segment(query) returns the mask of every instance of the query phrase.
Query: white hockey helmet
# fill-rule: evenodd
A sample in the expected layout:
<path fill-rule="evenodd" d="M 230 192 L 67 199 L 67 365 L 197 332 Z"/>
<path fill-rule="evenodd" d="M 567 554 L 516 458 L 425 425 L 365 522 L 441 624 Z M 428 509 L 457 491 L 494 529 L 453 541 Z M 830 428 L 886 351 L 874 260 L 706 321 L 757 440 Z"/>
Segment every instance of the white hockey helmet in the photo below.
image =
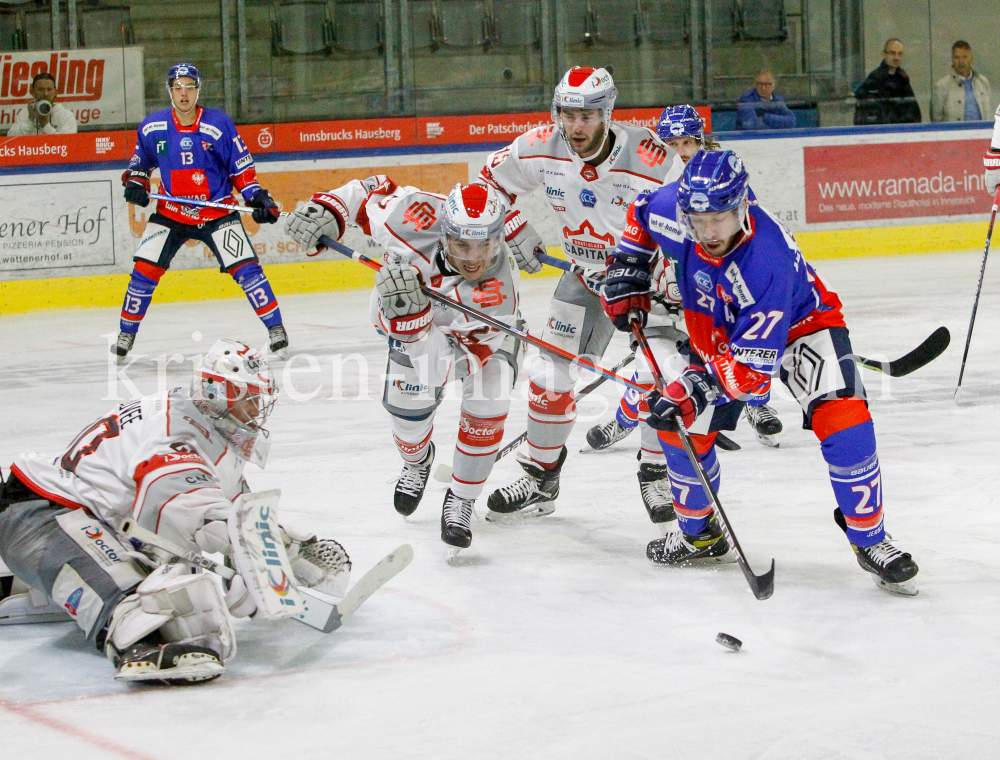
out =
<path fill-rule="evenodd" d="M 592 109 L 600 109 L 606 137 L 610 127 L 611 117 L 618 92 L 610 73 L 605 68 L 573 67 L 564 76 L 555 89 L 551 109 L 551 117 L 553 122 L 560 125 L 560 131 L 569 143 L 569 139 L 559 120 L 559 111 L 563 108 Z"/>
<path fill-rule="evenodd" d="M 279 393 L 273 374 L 259 351 L 237 340 L 219 339 L 209 350 L 195 370 L 192 385 L 192 400 L 198 408 L 212 419 L 213 425 L 237 450 L 245 459 L 251 460 L 258 434 L 262 433 L 265 440 L 267 435 L 263 428 Z"/>
<path fill-rule="evenodd" d="M 441 221 L 443 246 L 446 255 L 453 259 L 471 262 L 487 262 L 487 270 L 495 263 L 502 247 L 506 209 L 499 195 L 493 188 L 484 184 L 475 183 L 465 186 L 458 184 L 451 190 L 444 204 L 444 214 Z"/>

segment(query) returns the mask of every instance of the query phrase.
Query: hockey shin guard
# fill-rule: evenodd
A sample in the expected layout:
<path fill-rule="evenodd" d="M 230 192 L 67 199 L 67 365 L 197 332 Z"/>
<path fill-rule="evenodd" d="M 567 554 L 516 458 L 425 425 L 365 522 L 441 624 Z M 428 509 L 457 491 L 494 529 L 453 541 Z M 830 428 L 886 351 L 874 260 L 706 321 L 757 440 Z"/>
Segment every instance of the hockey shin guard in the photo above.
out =
<path fill-rule="evenodd" d="M 250 261 L 233 269 L 230 273 L 233 278 L 242 289 L 255 312 L 268 329 L 282 324 L 282 319 L 278 303 L 267 278 L 258 261 Z"/>
<path fill-rule="evenodd" d="M 642 399 L 642 395 L 634 389 L 630 388 L 626 388 L 621 400 L 616 416 L 617 422 L 623 428 L 633 430 L 639 422 L 640 403 Z M 633 374 L 632 381 L 638 384 L 638 372 Z M 651 388 L 653 384 L 642 384 L 646 387 Z"/>
<path fill-rule="evenodd" d="M 427 449 L 430 443 L 433 430 L 433 414 L 421 420 L 406 419 L 392 415 L 390 419 L 390 425 L 397 448 L 404 461 L 414 464 L 421 462 L 427 455 Z"/>
<path fill-rule="evenodd" d="M 681 531 L 687 535 L 695 535 L 705 530 L 713 510 L 699 479 L 676 433 L 660 433 L 660 440 L 667 463 L 674 506 Z M 714 446 L 714 434 L 708 436 L 700 435 L 692 435 L 692 440 L 695 445 L 695 449 L 713 487 L 718 490 L 721 480 L 721 473 Z M 672 435 L 677 442 L 663 439 Z"/>
<path fill-rule="evenodd" d="M 823 404 L 814 411 L 812 419 L 813 428 L 820 440 L 823 457 L 828 464 L 831 482 L 838 505 L 846 521 L 848 538 L 853 545 L 860 547 L 872 546 L 884 538 L 882 506 L 882 484 L 873 423 L 863 401 L 856 399 L 837 399 Z"/>
<path fill-rule="evenodd" d="M 138 261 L 134 266 L 123 303 L 120 322 L 121 331 L 132 335 L 136 334 L 151 302 L 154 291 L 160 279 L 166 270 L 162 268 L 146 262 Z"/>
<path fill-rule="evenodd" d="M 529 384 L 529 408 L 527 428 L 527 440 L 531 459 L 545 469 L 553 469 L 558 463 L 562 449 L 568 438 L 576 418 L 575 396 L 572 390 L 563 392 L 547 390 L 532 381 Z"/>
<path fill-rule="evenodd" d="M 451 491 L 462 499 L 476 499 L 481 493 L 485 482 L 491 473 L 497 452 L 504 433 L 506 414 L 490 418 L 475 417 L 463 410 L 459 424 L 458 438 L 453 463 Z"/>

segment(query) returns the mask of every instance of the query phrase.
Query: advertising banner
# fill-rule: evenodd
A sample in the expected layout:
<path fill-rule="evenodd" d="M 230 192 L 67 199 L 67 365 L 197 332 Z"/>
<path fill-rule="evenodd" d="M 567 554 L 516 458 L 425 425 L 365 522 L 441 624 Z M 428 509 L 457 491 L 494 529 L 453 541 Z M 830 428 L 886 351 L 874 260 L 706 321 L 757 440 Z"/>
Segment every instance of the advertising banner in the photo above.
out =
<path fill-rule="evenodd" d="M 965 215 L 988 212 L 991 206 L 989 196 L 984 192 L 981 148 L 972 146 L 969 140 L 935 140 L 918 142 L 804 147 L 804 163 L 806 218 L 807 223 L 836 222 Z"/>
<path fill-rule="evenodd" d="M 57 101 L 74 113 L 78 126 L 139 122 L 144 116 L 143 56 L 141 47 L 43 51 L 23 51 L 4 53 L 0 58 L 0 129 L 9 129 L 17 115 L 31 99 L 30 89 L 32 78 L 41 73 L 50 73 L 56 80 Z"/>
<path fill-rule="evenodd" d="M 115 264 L 115 235 L 112 207 L 113 182 L 107 180 L 0 185 L 0 272 L 77 268 Z"/>

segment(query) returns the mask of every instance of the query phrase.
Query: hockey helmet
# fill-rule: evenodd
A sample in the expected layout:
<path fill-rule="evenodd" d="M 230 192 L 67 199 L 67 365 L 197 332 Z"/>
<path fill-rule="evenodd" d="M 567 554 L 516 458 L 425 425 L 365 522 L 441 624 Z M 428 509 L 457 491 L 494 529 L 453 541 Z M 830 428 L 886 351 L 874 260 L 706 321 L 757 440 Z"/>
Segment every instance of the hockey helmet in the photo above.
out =
<path fill-rule="evenodd" d="M 477 279 L 496 262 L 502 247 L 506 209 L 498 194 L 493 188 L 483 184 L 475 183 L 465 186 L 457 183 L 445 200 L 442 222 L 442 241 L 445 253 L 463 276 L 474 275 L 466 279 Z"/>
<path fill-rule="evenodd" d="M 166 84 L 168 91 L 178 77 L 186 77 L 195 80 L 197 89 L 200 90 L 202 85 L 203 79 L 199 71 L 193 64 L 187 63 L 179 63 L 170 68 L 167 75 Z"/>
<path fill-rule="evenodd" d="M 686 165 L 677 190 L 677 217 L 695 240 L 700 240 L 691 220 L 692 215 L 733 211 L 738 225 L 734 232 L 740 230 L 749 235 L 750 230 L 747 209 L 748 187 L 749 176 L 742 161 L 733 151 L 702 151 L 695 154 Z"/>
<path fill-rule="evenodd" d="M 664 141 L 685 136 L 695 138 L 702 147 L 704 146 L 704 120 L 692 106 L 684 104 L 666 107 L 657 121 L 656 130 L 658 136 Z"/>
<path fill-rule="evenodd" d="M 552 122 L 559 125 L 560 132 L 568 144 L 572 147 L 564 127 L 560 122 L 559 113 L 562 108 L 589 109 L 600 109 L 604 129 L 604 140 L 606 140 L 610 127 L 611 117 L 618 92 L 610 73 L 605 68 L 573 67 L 564 76 L 555 89 L 551 109 Z M 597 152 L 603 148 L 603 142 Z"/>

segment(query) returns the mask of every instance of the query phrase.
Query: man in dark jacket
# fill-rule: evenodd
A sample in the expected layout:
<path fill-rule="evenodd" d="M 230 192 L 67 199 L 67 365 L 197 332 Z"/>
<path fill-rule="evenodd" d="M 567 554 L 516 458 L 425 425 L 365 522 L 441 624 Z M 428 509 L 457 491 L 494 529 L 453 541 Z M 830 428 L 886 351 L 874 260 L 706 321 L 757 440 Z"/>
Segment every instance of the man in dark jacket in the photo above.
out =
<path fill-rule="evenodd" d="M 921 113 L 907 75 L 900 65 L 903 57 L 903 43 L 894 37 L 885 42 L 883 53 L 883 62 L 873 71 L 867 77 L 855 92 L 858 100 L 855 112 L 854 124 L 916 123 L 921 121 Z"/>

